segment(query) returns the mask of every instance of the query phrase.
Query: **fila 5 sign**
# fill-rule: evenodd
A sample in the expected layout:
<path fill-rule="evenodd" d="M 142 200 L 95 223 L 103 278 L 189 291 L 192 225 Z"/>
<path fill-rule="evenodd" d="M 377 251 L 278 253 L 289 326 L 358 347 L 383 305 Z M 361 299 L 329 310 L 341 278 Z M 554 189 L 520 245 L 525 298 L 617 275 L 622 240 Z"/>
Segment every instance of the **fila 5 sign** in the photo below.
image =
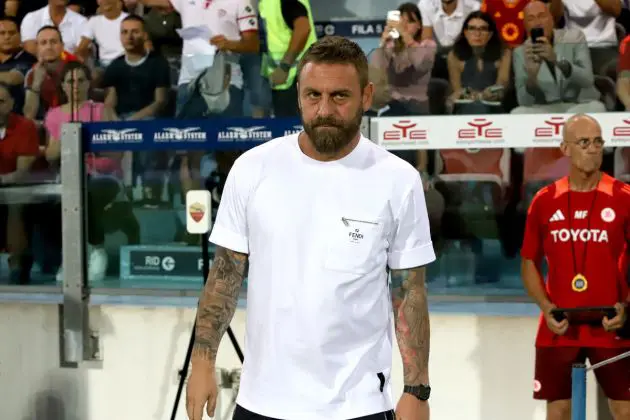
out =
<path fill-rule="evenodd" d="M 572 114 L 556 114 L 506 115 L 450 116 L 389 117 L 372 119 L 372 139 L 388 149 L 435 149 L 504 148 L 557 147 L 562 140 L 564 124 Z M 600 122 L 604 139 L 608 146 L 630 146 L 630 118 L 627 113 L 600 113 L 591 115 Z"/>

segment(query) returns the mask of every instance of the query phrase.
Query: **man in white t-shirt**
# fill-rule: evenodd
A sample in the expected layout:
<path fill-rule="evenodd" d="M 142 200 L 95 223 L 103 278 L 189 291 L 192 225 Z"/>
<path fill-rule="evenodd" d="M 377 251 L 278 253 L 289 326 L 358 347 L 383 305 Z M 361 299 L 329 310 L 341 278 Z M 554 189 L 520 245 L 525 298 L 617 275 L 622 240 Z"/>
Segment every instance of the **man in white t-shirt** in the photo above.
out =
<path fill-rule="evenodd" d="M 438 45 L 438 50 L 432 72 L 432 77 L 449 79 L 446 57 L 455 41 L 461 33 L 463 24 L 468 15 L 474 11 L 479 10 L 480 6 L 479 2 L 472 0 L 420 0 L 417 5 L 421 11 L 422 23 L 422 39 L 434 39 Z"/>
<path fill-rule="evenodd" d="M 198 26 L 206 26 L 211 34 L 211 38 L 207 41 L 219 50 L 230 53 L 231 76 L 230 81 L 230 103 L 228 107 L 221 115 L 226 116 L 243 116 L 243 78 L 241 69 L 239 65 L 239 54 L 259 52 L 259 42 L 257 12 L 251 0 L 139 0 L 143 5 L 150 6 L 167 7 L 171 5 L 180 14 L 183 28 Z M 201 73 L 204 60 L 199 59 L 202 54 L 196 44 L 198 40 L 183 40 L 182 65 L 178 83 L 177 110 L 178 116 L 185 104 L 193 115 L 201 114 L 196 109 L 205 107 L 205 103 L 202 98 L 192 98 L 188 85 Z"/>
<path fill-rule="evenodd" d="M 571 29 L 580 29 L 584 34 L 590 51 L 594 74 L 614 77 L 616 64 L 618 56 L 618 41 L 616 31 L 616 19 L 621 13 L 623 0 L 562 0 L 566 22 L 566 28 Z"/>
<path fill-rule="evenodd" d="M 421 0 L 417 3 L 422 15 L 423 35 L 423 39 L 428 39 L 433 38 L 441 49 L 450 48 L 462 31 L 463 22 L 470 13 L 480 9 L 480 3 L 473 0 Z"/>
<path fill-rule="evenodd" d="M 422 182 L 418 170 L 361 135 L 359 129 L 363 113 L 370 108 L 374 89 L 368 78 L 368 61 L 358 44 L 342 37 L 325 37 L 311 46 L 298 64 L 298 96 L 304 132 L 271 140 L 238 157 L 228 176 L 210 239 L 217 247 L 210 274 L 199 304 L 191 373 L 187 390 L 187 410 L 190 420 L 201 420 L 204 407 L 212 417 L 217 395 L 215 368 L 217 349 L 235 311 L 243 278 L 248 277 L 247 317 L 244 362 L 234 420 L 295 419 L 305 420 L 392 419 L 394 406 L 390 386 L 394 326 L 403 361 L 405 389 L 396 407 L 396 418 L 410 420 L 429 420 L 429 325 L 424 266 L 435 260 Z M 392 296 L 389 291 L 388 274 L 391 270 Z"/>
<path fill-rule="evenodd" d="M 56 26 L 59 30 L 63 39 L 64 45 L 64 50 L 77 56 L 83 59 L 87 58 L 89 51 L 89 47 L 90 41 L 88 35 L 87 19 L 83 16 L 68 8 L 67 6 L 68 0 L 49 0 L 47 6 L 27 14 L 22 21 L 20 31 L 25 50 L 35 56 L 37 56 L 37 51 L 36 40 L 38 32 L 42 27 L 49 26 Z"/>
<path fill-rule="evenodd" d="M 105 69 L 113 60 L 125 53 L 123 46 L 120 39 L 121 25 L 122 21 L 129 15 L 123 11 L 121 0 L 99 0 L 99 8 L 100 14 L 91 17 L 88 22 L 88 36 L 98 47 L 98 66 Z"/>

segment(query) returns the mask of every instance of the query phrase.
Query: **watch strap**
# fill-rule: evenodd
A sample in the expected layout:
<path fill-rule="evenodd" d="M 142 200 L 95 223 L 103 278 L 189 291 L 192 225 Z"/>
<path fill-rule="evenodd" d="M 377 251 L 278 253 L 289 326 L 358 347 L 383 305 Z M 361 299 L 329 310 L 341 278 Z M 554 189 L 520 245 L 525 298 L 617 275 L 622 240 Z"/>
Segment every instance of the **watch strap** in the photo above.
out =
<path fill-rule="evenodd" d="M 402 392 L 412 395 L 421 401 L 425 401 L 429 399 L 431 391 L 430 385 L 423 385 L 413 386 L 405 385 Z"/>

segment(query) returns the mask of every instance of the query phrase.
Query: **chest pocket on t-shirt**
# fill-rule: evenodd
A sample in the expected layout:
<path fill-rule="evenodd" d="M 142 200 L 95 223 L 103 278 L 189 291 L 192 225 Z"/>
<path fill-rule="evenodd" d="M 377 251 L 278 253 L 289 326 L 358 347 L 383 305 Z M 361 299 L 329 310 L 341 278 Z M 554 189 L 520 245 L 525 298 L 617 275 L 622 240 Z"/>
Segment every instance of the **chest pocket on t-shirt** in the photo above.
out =
<path fill-rule="evenodd" d="M 332 226 L 329 233 L 325 264 L 325 268 L 338 271 L 350 272 L 360 274 L 366 274 L 375 266 L 379 257 L 379 251 L 383 246 L 383 220 L 377 217 L 361 216 L 349 213 L 340 217 Z"/>

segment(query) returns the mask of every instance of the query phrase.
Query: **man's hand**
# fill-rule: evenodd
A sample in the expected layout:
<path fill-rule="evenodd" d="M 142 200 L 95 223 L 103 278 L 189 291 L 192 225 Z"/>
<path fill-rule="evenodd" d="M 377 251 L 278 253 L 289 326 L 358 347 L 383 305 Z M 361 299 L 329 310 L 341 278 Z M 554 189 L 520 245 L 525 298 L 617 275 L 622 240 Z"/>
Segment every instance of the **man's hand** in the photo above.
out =
<path fill-rule="evenodd" d="M 403 393 L 397 405 L 395 413 L 395 420 L 430 420 L 430 410 L 428 401 L 421 401 L 414 396 L 406 393 Z"/>
<path fill-rule="evenodd" d="M 215 46 L 221 51 L 226 51 L 231 50 L 229 46 L 230 42 L 225 36 L 221 35 L 216 35 L 210 39 L 210 44 L 214 45 Z"/>
<path fill-rule="evenodd" d="M 536 80 L 542 63 L 541 59 L 535 51 L 535 45 L 531 44 L 527 44 L 525 48 L 525 68 L 528 75 L 531 80 Z"/>
<path fill-rule="evenodd" d="M 216 406 L 218 391 L 214 368 L 211 364 L 203 360 L 193 361 L 192 372 L 187 384 L 186 395 L 186 409 L 189 420 L 203 420 L 203 410 L 205 405 L 208 417 L 213 417 Z"/>
<path fill-rule="evenodd" d="M 543 309 L 543 313 L 546 323 L 548 327 L 554 334 L 559 335 L 564 335 L 568 329 L 569 325 L 568 319 L 566 318 L 559 322 L 554 318 L 551 311 L 557 307 L 552 304 Z"/>
<path fill-rule="evenodd" d="M 626 310 L 625 305 L 621 303 L 615 304 L 616 316 L 611 319 L 604 317 L 602 321 L 602 325 L 606 331 L 615 331 L 623 327 L 626 321 Z"/>
<path fill-rule="evenodd" d="M 270 79 L 272 86 L 282 85 L 286 82 L 288 77 L 288 73 L 281 69 L 282 68 L 276 67 L 270 76 Z"/>
<path fill-rule="evenodd" d="M 557 60 L 556 54 L 552 44 L 551 44 L 547 38 L 541 36 L 536 43 L 532 44 L 533 51 L 537 56 L 551 64 L 555 64 Z"/>
<path fill-rule="evenodd" d="M 39 91 L 42 84 L 46 77 L 48 73 L 44 65 L 40 62 L 35 65 L 33 72 L 33 77 L 32 84 L 31 88 L 34 90 Z"/>

